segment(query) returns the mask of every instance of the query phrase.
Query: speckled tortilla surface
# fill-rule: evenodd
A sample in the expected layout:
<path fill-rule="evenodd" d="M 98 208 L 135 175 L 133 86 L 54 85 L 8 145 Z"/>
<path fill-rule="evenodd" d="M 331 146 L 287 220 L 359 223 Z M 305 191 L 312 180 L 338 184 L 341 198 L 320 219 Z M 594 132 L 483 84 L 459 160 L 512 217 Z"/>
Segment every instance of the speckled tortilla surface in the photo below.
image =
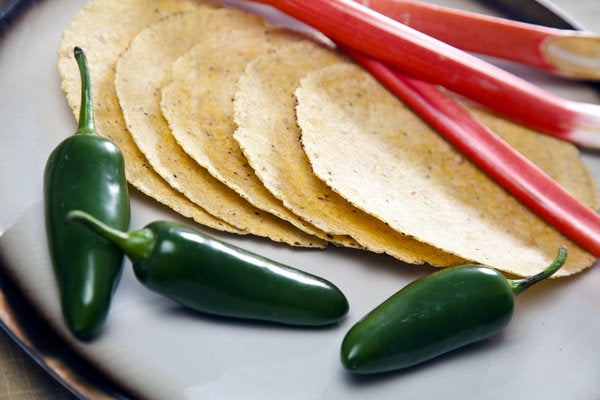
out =
<path fill-rule="evenodd" d="M 457 256 L 517 275 L 530 275 L 538 272 L 551 262 L 560 246 L 565 245 L 569 248 L 569 259 L 557 276 L 576 273 L 592 265 L 596 259 L 531 212 L 469 161 L 362 69 L 354 65 L 338 64 L 308 73 L 295 93 L 298 99 L 297 114 L 302 133 L 301 140 L 314 172 L 330 187 L 357 207 L 386 223 L 394 229 Z M 596 188 L 589 170 L 579 159 L 579 154 L 573 145 L 539 134 L 480 109 L 472 109 L 474 115 L 541 168 L 588 206 L 595 208 L 598 203 Z"/>

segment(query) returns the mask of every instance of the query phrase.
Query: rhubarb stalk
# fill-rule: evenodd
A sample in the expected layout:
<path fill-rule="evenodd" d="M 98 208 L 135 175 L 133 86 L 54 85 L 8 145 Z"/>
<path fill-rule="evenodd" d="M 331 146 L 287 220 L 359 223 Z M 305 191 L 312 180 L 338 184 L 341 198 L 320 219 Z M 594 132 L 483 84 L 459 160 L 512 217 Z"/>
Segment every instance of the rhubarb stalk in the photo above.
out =
<path fill-rule="evenodd" d="M 500 18 L 409 0 L 355 0 L 369 8 L 459 49 L 517 62 L 541 69 L 567 77 L 582 79 L 600 79 L 600 37 L 591 33 L 557 29 Z"/>
<path fill-rule="evenodd" d="M 418 79 L 438 84 L 474 100 L 502 114 L 547 134 L 587 147 L 600 148 L 600 105 L 580 103 L 559 97 L 478 58 L 387 17 L 352 0 L 259 0 L 260 3 L 268 4 L 320 31 L 334 41 L 369 56 Z"/>
<path fill-rule="evenodd" d="M 597 257 L 600 257 L 600 216 L 587 206 L 574 197 L 555 181 L 488 128 L 475 119 L 468 111 L 434 85 L 405 75 L 376 60 L 348 49 L 349 54 L 378 79 L 393 93 L 405 102 L 460 151 L 531 210 L 551 224 L 566 236 Z"/>

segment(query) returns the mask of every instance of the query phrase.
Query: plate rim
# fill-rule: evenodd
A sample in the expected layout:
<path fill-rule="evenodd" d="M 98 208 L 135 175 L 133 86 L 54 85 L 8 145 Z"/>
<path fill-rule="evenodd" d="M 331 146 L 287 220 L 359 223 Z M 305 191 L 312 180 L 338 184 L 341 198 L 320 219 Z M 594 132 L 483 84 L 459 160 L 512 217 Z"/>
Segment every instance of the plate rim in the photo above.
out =
<path fill-rule="evenodd" d="M 128 399 L 139 398 L 139 395 L 128 393 L 126 389 L 103 373 L 81 354 L 73 350 L 66 341 L 50 327 L 40 312 L 27 297 L 22 289 L 4 267 L 5 261 L 0 253 L 0 328 L 4 330 L 11 340 L 15 343 L 53 379 L 76 397 L 83 399 L 87 398 L 102 399 Z M 552 2 L 544 0 L 526 0 L 538 10 L 545 10 L 545 13 L 540 15 L 519 13 L 512 0 L 478 0 L 491 6 L 509 18 L 523 20 L 527 22 L 556 27 L 570 27 L 574 29 L 582 29 L 581 25 L 561 9 L 555 6 Z M 40 0 L 10 0 L 0 8 L 0 47 L 5 37 L 10 36 L 10 28 L 21 20 Z M 52 349 L 61 349 L 59 358 Z M 35 334 L 44 328 L 44 335 Z M 600 88 L 599 84 L 591 84 L 596 89 Z M 0 232 L 1 239 L 4 232 Z"/>

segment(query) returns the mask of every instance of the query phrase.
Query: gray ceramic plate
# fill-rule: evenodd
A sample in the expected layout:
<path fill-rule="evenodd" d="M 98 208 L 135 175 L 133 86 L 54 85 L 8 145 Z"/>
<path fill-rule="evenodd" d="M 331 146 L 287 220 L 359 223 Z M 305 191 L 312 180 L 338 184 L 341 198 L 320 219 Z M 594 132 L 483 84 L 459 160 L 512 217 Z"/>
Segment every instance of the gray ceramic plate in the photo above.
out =
<path fill-rule="evenodd" d="M 352 310 L 344 321 L 328 329 L 293 329 L 272 325 L 220 319 L 191 313 L 139 286 L 127 265 L 105 330 L 99 339 L 87 344 L 72 339 L 63 326 L 45 243 L 41 187 L 42 172 L 47 156 L 60 140 L 75 131 L 75 124 L 63 96 L 56 68 L 56 51 L 60 34 L 76 11 L 84 4 L 83 0 L 35 1 L 11 17 L 3 27 L 0 49 L 0 136 L 0 234 L 1 275 L 0 320 L 9 333 L 52 374 L 82 397 L 130 397 L 153 399 L 393 399 L 401 398 L 438 399 L 481 398 L 492 399 L 600 399 L 600 363 L 597 352 L 600 341 L 600 269 L 596 267 L 570 279 L 547 282 L 518 299 L 516 315 L 508 329 L 498 336 L 407 371 L 368 378 L 355 378 L 342 371 L 338 354 L 342 336 L 359 318 L 402 286 L 431 270 L 401 266 L 390 258 L 351 250 L 333 249 L 322 251 L 292 249 L 259 239 L 212 234 L 282 262 L 316 273 L 336 283 L 348 295 Z M 528 70 L 506 65 L 515 72 L 562 95 L 583 101 L 600 102 L 594 90 L 582 84 L 562 81 Z M 154 219 L 179 217 L 134 191 L 132 227 L 140 227 Z M 570 13 L 594 21 L 587 13 L 600 11 L 596 0 L 574 4 L 562 1 Z M 477 11 L 492 12 L 478 3 L 464 0 L 449 0 L 438 3 Z M 583 154 L 595 174 L 600 178 L 600 156 Z M 600 31 L 600 24 L 590 28 Z"/>

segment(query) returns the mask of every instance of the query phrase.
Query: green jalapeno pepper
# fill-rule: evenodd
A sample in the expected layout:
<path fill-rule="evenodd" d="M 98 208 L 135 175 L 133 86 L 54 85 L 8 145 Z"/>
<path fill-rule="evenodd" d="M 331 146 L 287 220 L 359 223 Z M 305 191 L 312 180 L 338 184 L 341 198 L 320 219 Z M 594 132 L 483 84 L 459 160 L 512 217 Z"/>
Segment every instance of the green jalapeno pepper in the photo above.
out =
<path fill-rule="evenodd" d="M 515 297 L 533 284 L 549 277 L 565 263 L 567 249 L 563 247 L 552 264 L 539 274 L 524 279 L 508 280 L 496 270 L 483 266 L 470 264 L 447 268 L 412 282 L 373 310 L 351 328 L 343 340 L 341 348 L 341 361 L 347 370 L 360 374 L 384 372 L 412 366 L 471 343 L 496 335 L 506 327 L 512 317 Z"/>
<path fill-rule="evenodd" d="M 80 226 L 65 227 L 64 221 L 66 213 L 73 209 L 81 209 L 92 213 L 109 225 L 121 229 L 128 229 L 130 214 L 128 190 L 125 174 L 123 155 L 114 143 L 98 135 L 95 129 L 89 74 L 86 57 L 81 49 L 75 48 L 74 52 L 81 74 L 81 106 L 77 131 L 58 145 L 50 155 L 44 170 L 44 192 L 46 231 L 54 271 L 59 288 L 63 313 L 67 325 L 74 335 L 82 339 L 89 339 L 96 335 L 107 316 L 113 292 L 119 280 L 124 254 L 116 245 Z"/>
<path fill-rule="evenodd" d="M 67 220 L 81 222 L 104 237 L 119 245 L 132 261 L 134 272 L 138 280 L 149 289 L 192 309 L 216 315 L 269 321 L 293 325 L 315 326 L 335 323 L 348 312 L 348 300 L 337 287 L 324 279 L 273 261 L 216 239 L 183 224 L 166 221 L 156 221 L 148 224 L 145 228 L 127 233 L 110 228 L 85 212 L 74 210 L 68 214 Z"/>

